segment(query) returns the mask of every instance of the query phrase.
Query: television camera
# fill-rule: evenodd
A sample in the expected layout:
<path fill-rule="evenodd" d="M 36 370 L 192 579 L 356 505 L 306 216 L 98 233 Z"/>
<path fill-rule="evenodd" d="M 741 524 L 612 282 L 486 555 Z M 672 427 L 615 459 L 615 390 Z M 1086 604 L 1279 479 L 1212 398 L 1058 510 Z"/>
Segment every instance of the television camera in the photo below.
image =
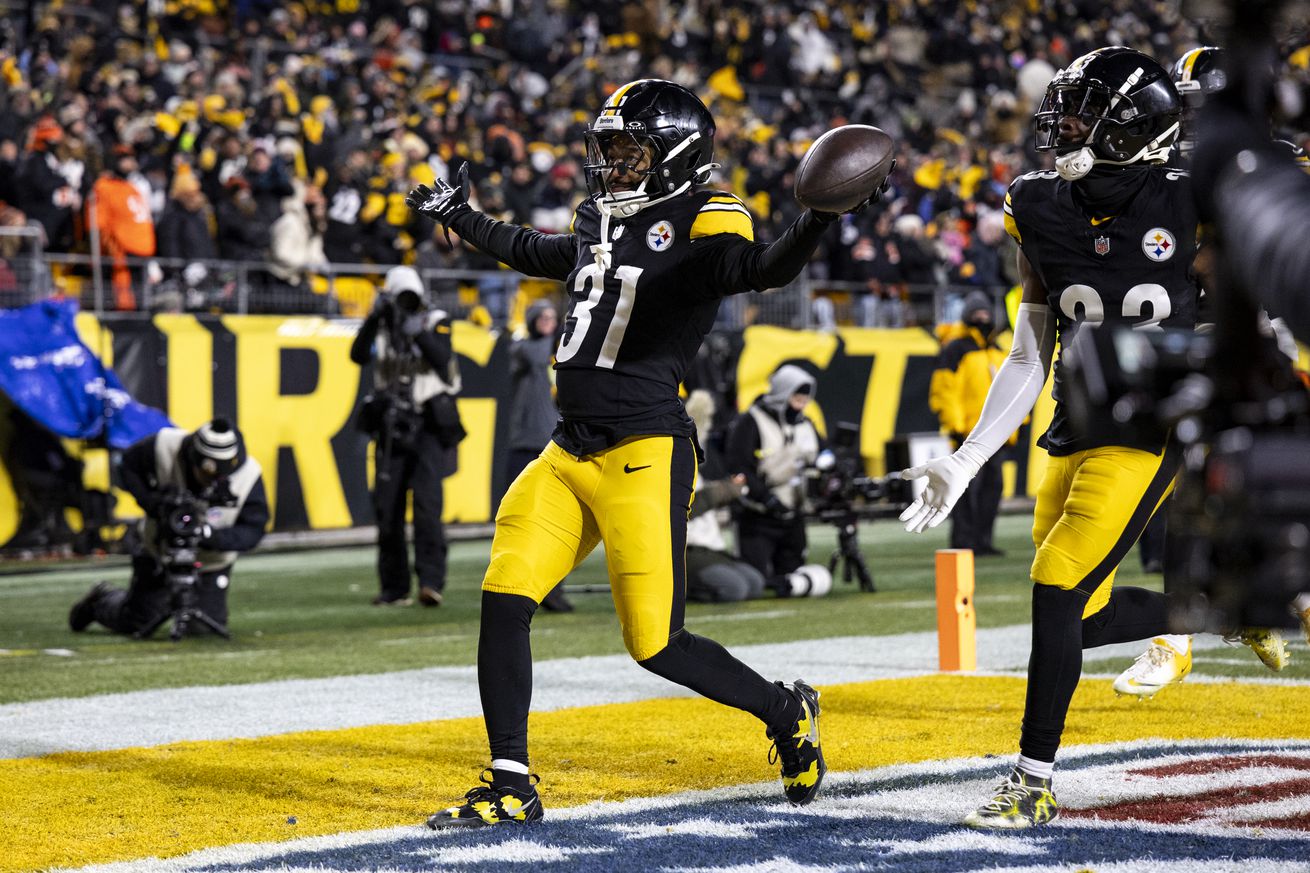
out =
<path fill-rule="evenodd" d="M 198 606 L 197 586 L 200 580 L 201 564 L 199 560 L 200 543 L 209 533 L 206 516 L 209 506 L 230 502 L 231 498 L 222 479 L 200 496 L 181 490 L 168 491 L 161 500 L 157 514 L 157 541 L 159 558 L 169 591 L 170 608 L 134 635 L 139 639 L 148 638 L 171 619 L 170 639 L 177 642 L 196 624 L 230 640 L 230 633 L 226 626 L 209 615 Z"/>
<path fill-rule="evenodd" d="M 1213 302 L 1213 332 L 1081 329 L 1062 354 L 1061 366 L 1070 379 L 1067 401 L 1076 422 L 1085 429 L 1107 428 L 1121 444 L 1163 446 L 1179 456 L 1180 472 L 1169 519 L 1165 553 L 1165 586 L 1172 596 L 1171 619 L 1177 631 L 1230 631 L 1235 627 L 1293 627 L 1296 621 L 1288 606 L 1299 593 L 1310 591 L 1310 397 L 1287 357 L 1281 354 L 1256 301 L 1280 298 L 1236 277 L 1258 253 L 1229 244 L 1222 220 L 1213 230 L 1213 273 L 1205 277 L 1206 293 Z M 1271 121 L 1304 130 L 1305 92 L 1292 74 L 1278 72 L 1279 40 L 1303 31 L 1310 5 L 1300 0 L 1188 0 L 1185 15 L 1207 23 L 1225 49 L 1227 87 L 1208 98 L 1200 119 L 1192 176 L 1210 181 L 1196 190 L 1200 206 L 1222 211 L 1252 204 L 1223 202 L 1226 189 L 1213 181 L 1220 169 L 1205 161 L 1223 153 L 1227 129 L 1209 120 L 1236 117 L 1251 121 L 1251 131 L 1267 130 Z M 1304 228 L 1283 228 L 1292 240 Z"/>
<path fill-rule="evenodd" d="M 1084 430 L 1103 433 L 1124 444 L 1165 446 L 1178 456 L 1181 469 L 1169 517 L 1165 556 L 1165 587 L 1175 596 L 1171 620 L 1179 631 L 1229 632 L 1236 626 L 1265 627 L 1295 626 L 1287 605 L 1302 591 L 1310 591 L 1310 395 L 1270 336 L 1261 336 L 1253 308 L 1246 329 L 1228 337 L 1184 331 L 1080 330 L 1061 362 L 1071 376 L 1070 413 Z M 1111 421 L 1096 410 L 1111 409 Z"/>
<path fill-rule="evenodd" d="M 381 321 L 391 353 L 387 360 L 374 363 L 387 369 L 387 388 L 371 394 L 364 399 L 359 422 L 360 429 L 374 438 L 378 444 L 377 475 L 382 481 L 392 477 L 390 459 L 395 451 L 409 452 L 413 449 L 423 425 L 422 411 L 414 401 L 413 384 L 421 366 L 419 352 L 407 327 L 412 321 L 423 317 L 422 301 L 417 293 L 408 290 L 398 293 L 394 301 L 385 297 L 379 299 Z"/>
<path fill-rule="evenodd" d="M 894 476 L 872 477 L 867 475 L 859 448 L 859 426 L 848 422 L 838 422 L 830 437 L 830 452 L 821 455 L 818 463 L 806 471 L 807 516 L 811 519 L 833 524 L 838 530 L 838 549 L 829 557 L 828 568 L 834 575 L 839 561 L 843 566 L 843 579 L 847 584 L 857 578 L 861 591 L 872 592 L 877 590 L 873 577 L 859 548 L 858 525 L 859 520 L 895 517 L 912 502 L 911 483 Z M 899 443 L 889 443 L 887 447 L 888 467 L 908 466 L 908 458 L 893 458 L 904 449 Z"/>

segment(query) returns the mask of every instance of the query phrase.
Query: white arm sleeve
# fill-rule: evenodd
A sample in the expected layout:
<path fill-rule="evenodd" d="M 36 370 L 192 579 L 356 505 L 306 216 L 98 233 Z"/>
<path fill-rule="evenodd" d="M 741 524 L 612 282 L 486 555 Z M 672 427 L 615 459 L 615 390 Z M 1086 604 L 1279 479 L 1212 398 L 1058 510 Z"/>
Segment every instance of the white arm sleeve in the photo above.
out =
<path fill-rule="evenodd" d="M 1006 442 L 1012 433 L 1020 427 L 1039 397 L 1051 365 L 1055 345 L 1056 319 L 1047 304 L 1021 303 L 1017 316 L 1012 345 L 1007 357 L 998 371 L 989 390 L 978 422 L 955 454 L 970 467 L 970 474 L 974 475 Z"/>

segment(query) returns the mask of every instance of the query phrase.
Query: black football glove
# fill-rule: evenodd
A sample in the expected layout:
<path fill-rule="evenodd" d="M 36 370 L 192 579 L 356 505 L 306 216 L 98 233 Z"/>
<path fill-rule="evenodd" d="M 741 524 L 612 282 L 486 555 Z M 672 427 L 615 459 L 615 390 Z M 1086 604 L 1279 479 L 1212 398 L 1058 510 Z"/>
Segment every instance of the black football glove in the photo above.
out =
<path fill-rule="evenodd" d="M 855 206 L 841 214 L 860 214 L 872 204 L 878 201 L 888 189 L 891 173 L 896 169 L 896 160 L 893 159 L 886 175 L 878 187 L 866 198 Z M 816 210 L 814 214 L 820 220 L 826 223 L 834 222 L 840 218 L 840 214 L 836 213 L 821 212 Z"/>
<path fill-rule="evenodd" d="M 448 245 L 450 243 L 449 226 L 456 216 L 464 212 L 471 211 L 468 201 L 470 186 L 468 175 L 468 165 L 466 161 L 461 167 L 456 176 L 457 184 L 454 188 L 443 179 L 435 180 L 436 190 L 426 185 L 419 185 L 406 196 L 406 203 L 410 209 L 442 225 Z"/>
<path fill-rule="evenodd" d="M 886 175 L 878 187 L 863 201 L 851 209 L 846 211 L 853 214 L 857 214 L 862 212 L 872 204 L 880 200 L 882 196 L 889 188 L 891 174 L 896 170 L 896 160 L 893 158 Z"/>

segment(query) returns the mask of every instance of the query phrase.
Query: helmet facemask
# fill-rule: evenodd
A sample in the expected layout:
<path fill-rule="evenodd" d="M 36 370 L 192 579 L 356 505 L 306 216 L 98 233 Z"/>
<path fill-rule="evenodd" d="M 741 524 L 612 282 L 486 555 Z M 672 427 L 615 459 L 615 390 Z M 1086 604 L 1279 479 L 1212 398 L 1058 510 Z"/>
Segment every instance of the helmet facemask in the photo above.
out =
<path fill-rule="evenodd" d="M 657 188 L 655 178 L 657 165 L 662 161 L 662 144 L 655 138 L 633 130 L 601 130 L 599 124 L 586 132 L 587 161 L 584 167 L 588 188 L 591 193 L 616 210 L 626 206 L 639 207 L 648 204 Z"/>
<path fill-rule="evenodd" d="M 1161 162 L 1167 159 L 1169 150 L 1179 132 L 1178 117 L 1153 111 L 1144 104 L 1160 98 L 1152 91 L 1169 85 L 1161 81 L 1149 84 L 1134 95 L 1115 91 L 1095 80 L 1050 85 L 1034 121 L 1035 147 L 1040 151 L 1057 150 L 1056 167 L 1062 178 L 1073 181 L 1087 175 L 1095 164 L 1125 165 L 1140 162 Z M 1066 117 L 1078 118 L 1089 130 L 1081 142 L 1061 142 L 1059 138 L 1060 120 Z"/>
<path fill-rule="evenodd" d="M 703 184 L 717 165 L 711 161 L 713 128 L 711 123 L 707 139 L 702 131 L 692 131 L 680 140 L 671 141 L 677 133 L 677 128 L 662 126 L 649 131 L 642 121 L 626 121 L 620 115 L 602 114 L 585 134 L 588 156 L 584 169 L 589 191 L 596 197 L 598 206 L 626 217 L 635 214 L 645 207 L 685 192 L 694 185 Z M 626 181 L 639 180 L 632 188 L 615 186 L 614 172 L 621 164 L 627 167 Z"/>

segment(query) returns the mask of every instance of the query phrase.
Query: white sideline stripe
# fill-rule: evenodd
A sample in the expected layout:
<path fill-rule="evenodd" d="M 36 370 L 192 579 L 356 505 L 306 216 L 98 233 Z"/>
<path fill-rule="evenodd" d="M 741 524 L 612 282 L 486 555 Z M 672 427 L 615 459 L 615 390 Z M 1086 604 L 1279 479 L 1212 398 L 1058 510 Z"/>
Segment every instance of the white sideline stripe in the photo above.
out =
<path fill-rule="evenodd" d="M 475 666 L 437 667 L 378 674 L 220 686 L 196 686 L 0 705 L 0 759 L 30 757 L 64 751 L 97 751 L 194 741 L 250 738 L 288 733 L 481 716 Z M 790 680 L 799 677 L 819 686 L 938 673 L 936 632 L 930 631 L 889 636 L 836 638 L 734 647 L 734 653 L 766 677 Z M 539 661 L 534 668 L 534 712 L 695 695 L 647 672 L 623 655 Z M 1016 625 L 977 631 L 978 671 L 983 674 L 1025 675 L 1030 647 L 1029 625 Z M 1125 668 L 1141 650 L 1141 642 L 1095 649 L 1098 658 L 1122 658 Z M 1217 637 L 1196 637 L 1194 650 L 1223 645 Z M 145 719 L 142 713 L 169 714 Z"/>

